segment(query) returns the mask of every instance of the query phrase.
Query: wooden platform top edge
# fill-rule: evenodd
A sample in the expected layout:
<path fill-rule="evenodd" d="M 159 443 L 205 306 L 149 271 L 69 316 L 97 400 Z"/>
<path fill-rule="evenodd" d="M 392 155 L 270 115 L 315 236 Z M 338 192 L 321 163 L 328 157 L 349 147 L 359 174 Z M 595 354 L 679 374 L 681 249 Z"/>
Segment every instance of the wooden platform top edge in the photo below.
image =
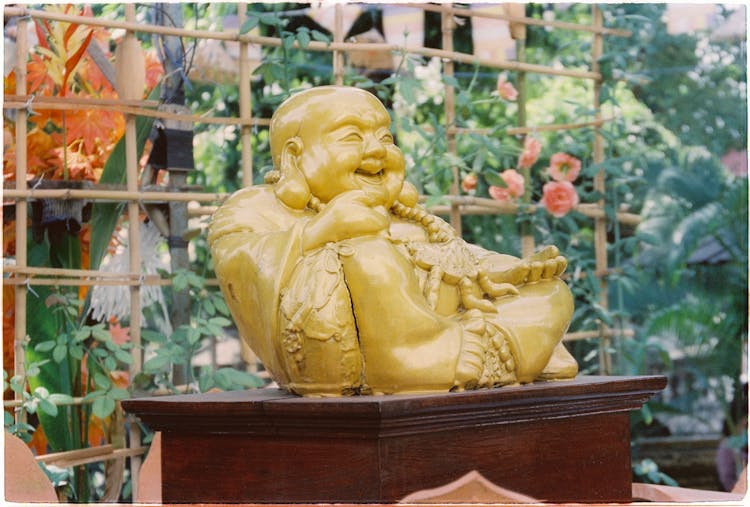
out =
<path fill-rule="evenodd" d="M 566 417 L 606 412 L 634 410 L 667 385 L 666 376 L 625 377 L 609 376 L 580 376 L 568 381 L 553 381 L 459 393 L 410 394 L 321 398 L 300 397 L 277 389 L 207 393 L 132 399 L 122 401 L 125 410 L 138 416 L 156 430 L 183 428 L 199 431 L 276 433 L 287 431 L 312 431 L 337 428 L 345 433 L 392 432 L 428 431 L 437 428 L 516 422 L 541 417 Z"/>

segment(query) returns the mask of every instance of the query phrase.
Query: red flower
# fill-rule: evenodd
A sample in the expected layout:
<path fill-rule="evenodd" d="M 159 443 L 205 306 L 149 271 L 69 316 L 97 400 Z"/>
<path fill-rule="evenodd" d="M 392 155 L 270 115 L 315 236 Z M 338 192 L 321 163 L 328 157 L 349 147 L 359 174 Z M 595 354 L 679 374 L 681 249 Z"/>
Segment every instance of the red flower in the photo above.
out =
<path fill-rule="evenodd" d="M 517 99 L 518 93 L 514 86 L 511 82 L 507 81 L 504 75 L 500 74 L 497 81 L 497 90 L 500 97 L 506 100 L 510 101 L 514 101 Z"/>
<path fill-rule="evenodd" d="M 552 179 L 558 181 L 566 180 L 572 182 L 576 180 L 581 170 L 581 161 L 575 157 L 566 153 L 558 152 L 553 155 L 550 160 L 549 174 Z"/>
<path fill-rule="evenodd" d="M 546 208 L 549 213 L 558 218 L 565 215 L 579 203 L 579 197 L 575 188 L 570 181 L 554 181 L 546 183 L 543 187 L 543 197 L 540 204 Z"/>
<path fill-rule="evenodd" d="M 523 150 L 519 158 L 518 167 L 520 169 L 529 169 L 537 161 L 541 150 L 541 143 L 536 139 L 530 136 L 527 136 L 524 141 L 524 145 Z"/>

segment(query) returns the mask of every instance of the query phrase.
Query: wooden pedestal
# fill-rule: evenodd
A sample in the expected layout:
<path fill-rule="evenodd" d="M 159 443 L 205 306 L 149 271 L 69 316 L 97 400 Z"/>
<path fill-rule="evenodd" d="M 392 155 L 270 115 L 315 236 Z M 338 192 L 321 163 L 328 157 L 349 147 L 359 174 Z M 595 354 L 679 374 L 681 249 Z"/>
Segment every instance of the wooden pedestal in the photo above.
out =
<path fill-rule="evenodd" d="M 622 502 L 631 501 L 631 475 L 629 413 L 667 385 L 665 377 L 582 377 L 572 380 L 449 394 L 376 396 L 336 398 L 301 398 L 276 389 L 135 399 L 122 402 L 126 410 L 139 416 L 153 430 L 162 431 L 162 493 L 164 503 L 356 502 L 393 503 L 414 491 L 441 486 L 475 469 L 497 485 L 542 500 L 554 502 Z"/>

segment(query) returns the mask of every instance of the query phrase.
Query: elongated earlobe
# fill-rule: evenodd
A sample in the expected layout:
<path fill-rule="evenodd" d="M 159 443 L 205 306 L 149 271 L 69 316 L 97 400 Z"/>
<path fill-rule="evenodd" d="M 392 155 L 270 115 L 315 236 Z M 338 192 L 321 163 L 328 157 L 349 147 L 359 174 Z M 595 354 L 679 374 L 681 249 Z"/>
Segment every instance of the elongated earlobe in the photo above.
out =
<path fill-rule="evenodd" d="M 310 189 L 304 176 L 298 166 L 298 158 L 302 151 L 303 146 L 301 141 L 297 136 L 288 140 L 283 147 L 280 159 L 279 170 L 280 177 L 274 188 L 274 191 L 279 200 L 291 208 L 296 209 L 304 209 L 309 201 L 311 196 Z"/>

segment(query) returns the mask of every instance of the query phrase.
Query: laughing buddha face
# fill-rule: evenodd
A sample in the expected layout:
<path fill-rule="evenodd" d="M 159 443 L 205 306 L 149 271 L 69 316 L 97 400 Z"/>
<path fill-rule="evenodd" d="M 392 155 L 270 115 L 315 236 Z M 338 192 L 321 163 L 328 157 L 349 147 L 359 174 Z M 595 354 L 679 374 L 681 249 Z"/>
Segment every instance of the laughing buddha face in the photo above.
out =
<path fill-rule="evenodd" d="M 398 197 L 403 185 L 405 165 L 403 154 L 395 144 L 390 129 L 390 118 L 386 109 L 375 96 L 361 89 L 346 87 L 329 86 L 312 89 L 298 94 L 287 100 L 275 113 L 271 126 L 271 146 L 275 164 L 283 178 L 295 173 L 304 178 L 308 192 L 324 203 L 347 191 L 360 190 L 370 195 L 375 203 L 389 209 Z"/>

